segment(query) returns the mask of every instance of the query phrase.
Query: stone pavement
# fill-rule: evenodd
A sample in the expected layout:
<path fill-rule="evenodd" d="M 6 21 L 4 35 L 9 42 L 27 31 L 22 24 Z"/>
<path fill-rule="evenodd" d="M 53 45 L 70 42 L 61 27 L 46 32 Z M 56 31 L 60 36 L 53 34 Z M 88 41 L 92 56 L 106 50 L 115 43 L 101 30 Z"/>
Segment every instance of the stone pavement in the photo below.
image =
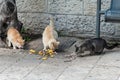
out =
<path fill-rule="evenodd" d="M 64 56 L 64 55 L 72 53 L 72 52 L 74 49 L 73 45 L 69 50 L 69 51 L 59 53 L 53 58 L 48 58 L 48 60 L 42 60 L 40 55 L 31 54 L 30 55 L 28 50 L 17 50 L 1 48 L 0 51 L 0 80 L 120 80 L 120 50 L 119 48 L 113 49 L 115 50 L 109 51 L 105 50 L 106 54 L 93 56 L 83 57 L 79 57 L 74 60 L 73 60 L 70 62 L 63 62 L 67 59 Z M 38 39 L 30 43 L 29 45 L 34 45 L 31 48 L 38 50 L 42 49 L 41 41 Z M 36 43 L 38 44 L 35 44 Z"/>

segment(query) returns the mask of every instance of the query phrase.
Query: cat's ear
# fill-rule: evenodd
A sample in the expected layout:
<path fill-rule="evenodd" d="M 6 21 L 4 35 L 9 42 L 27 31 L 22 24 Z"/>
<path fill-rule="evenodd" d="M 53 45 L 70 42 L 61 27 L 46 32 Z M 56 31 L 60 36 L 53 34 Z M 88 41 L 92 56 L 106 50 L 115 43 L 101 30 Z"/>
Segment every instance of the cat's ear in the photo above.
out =
<path fill-rule="evenodd" d="M 78 52 L 79 48 L 76 44 L 75 47 L 75 52 Z"/>
<path fill-rule="evenodd" d="M 25 40 L 22 41 L 25 42 Z"/>
<path fill-rule="evenodd" d="M 77 44 L 76 46 L 75 44 L 75 48 L 78 48 Z"/>

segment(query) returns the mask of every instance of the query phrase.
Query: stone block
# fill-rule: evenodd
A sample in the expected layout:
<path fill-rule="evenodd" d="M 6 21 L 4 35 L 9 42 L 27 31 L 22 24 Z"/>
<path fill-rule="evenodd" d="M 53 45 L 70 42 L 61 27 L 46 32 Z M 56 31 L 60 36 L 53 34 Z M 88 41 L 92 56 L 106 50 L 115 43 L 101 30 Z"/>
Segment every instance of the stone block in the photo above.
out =
<path fill-rule="evenodd" d="M 103 65 L 101 66 L 107 66 L 120 67 L 120 57 L 119 59 L 120 54 L 116 51 L 118 50 L 114 50 L 110 51 L 105 51 L 106 54 L 103 56 L 97 64 L 99 66 Z"/>
<path fill-rule="evenodd" d="M 26 28 L 28 28 L 34 31 L 32 32 L 36 34 L 42 33 L 45 27 L 49 24 L 49 19 L 48 21 L 49 17 L 48 14 L 36 13 L 20 13 L 18 14 L 20 21 L 22 21 L 24 25 L 22 25 Z"/>
<path fill-rule="evenodd" d="M 67 16 L 65 15 L 55 15 L 54 17 L 54 21 L 56 29 L 59 31 L 60 31 L 66 28 L 67 24 L 66 25 L 67 21 Z"/>
<path fill-rule="evenodd" d="M 83 11 L 82 10 L 83 6 L 82 8 L 83 3 L 82 5 L 83 2 L 80 0 L 48 0 L 48 11 L 49 13 L 53 13 L 66 14 L 82 14 Z"/>
<path fill-rule="evenodd" d="M 52 14 L 54 18 L 55 24 L 56 29 L 60 32 L 61 35 L 71 36 L 84 37 L 92 37 L 96 35 L 96 12 L 97 0 L 16 0 L 17 4 L 18 12 L 19 19 L 24 23 L 24 27 L 27 28 L 29 28 L 33 30 L 33 33 L 42 33 L 44 29 L 49 23 L 49 15 L 51 15 Z M 101 20 L 101 36 L 113 37 L 114 38 L 118 37 L 118 39 L 120 34 L 119 32 L 119 28 L 117 23 L 117 25 L 112 23 L 108 23 L 104 22 L 104 15 Z M 101 6 L 103 11 L 107 10 L 110 6 L 110 0 L 102 0 Z"/>
<path fill-rule="evenodd" d="M 96 5 L 97 0 L 84 0 L 84 7 L 83 12 L 84 10 L 84 15 L 95 15 L 96 13 L 96 9 L 97 3 Z"/>
<path fill-rule="evenodd" d="M 100 0 L 102 1 L 101 6 L 101 10 L 104 10 L 105 11 L 110 8 L 110 2 L 112 1 L 108 0 Z"/>
<path fill-rule="evenodd" d="M 72 65 L 66 69 L 62 74 L 63 75 L 59 75 L 61 76 L 56 80 L 66 80 L 64 79 L 73 80 L 84 80 L 84 78 L 88 73 L 91 68 L 82 68 L 78 66 L 74 65 Z"/>
<path fill-rule="evenodd" d="M 16 1 L 18 12 L 30 12 L 28 13 L 35 12 L 47 12 L 47 0 L 16 0 Z"/>
<path fill-rule="evenodd" d="M 73 15 L 75 16 L 71 15 L 68 15 L 67 18 L 67 24 L 66 28 L 63 28 L 62 33 L 64 36 L 64 33 L 68 35 L 68 34 L 72 36 L 75 36 L 79 34 L 80 35 L 86 33 L 84 34 L 88 33 L 89 35 L 89 33 L 94 34 L 95 32 L 95 17 L 83 16 L 79 16 Z"/>
<path fill-rule="evenodd" d="M 68 65 L 68 64 L 63 62 L 63 59 L 57 58 L 50 58 L 52 59 L 49 58 L 48 60 L 44 61 L 36 68 L 27 76 L 23 79 L 26 80 L 55 80 L 60 76 L 58 75 L 62 75 L 60 74 L 65 70 Z"/>
<path fill-rule="evenodd" d="M 104 35 L 110 35 L 110 36 L 115 34 L 115 25 L 112 23 L 105 22 L 104 17 L 105 16 L 101 16 L 101 27 L 100 25 L 101 30 L 101 34 Z"/>
<path fill-rule="evenodd" d="M 90 73 L 85 80 L 117 80 L 118 78 L 119 73 L 120 74 L 119 68 L 112 67 L 102 66 L 98 66 L 94 68 Z"/>

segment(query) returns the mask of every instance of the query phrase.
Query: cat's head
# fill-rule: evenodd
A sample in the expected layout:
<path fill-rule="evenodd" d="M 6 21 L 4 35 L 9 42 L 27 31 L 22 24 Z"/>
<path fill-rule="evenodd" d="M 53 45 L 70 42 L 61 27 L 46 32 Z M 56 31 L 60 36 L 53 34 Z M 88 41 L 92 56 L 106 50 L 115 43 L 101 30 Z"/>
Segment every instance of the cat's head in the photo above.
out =
<path fill-rule="evenodd" d="M 75 45 L 75 50 L 76 54 L 83 53 L 84 53 L 85 48 L 83 46 L 79 46 Z"/>
<path fill-rule="evenodd" d="M 24 48 L 25 40 L 21 39 L 17 39 L 17 41 L 16 45 L 19 49 L 23 49 Z"/>

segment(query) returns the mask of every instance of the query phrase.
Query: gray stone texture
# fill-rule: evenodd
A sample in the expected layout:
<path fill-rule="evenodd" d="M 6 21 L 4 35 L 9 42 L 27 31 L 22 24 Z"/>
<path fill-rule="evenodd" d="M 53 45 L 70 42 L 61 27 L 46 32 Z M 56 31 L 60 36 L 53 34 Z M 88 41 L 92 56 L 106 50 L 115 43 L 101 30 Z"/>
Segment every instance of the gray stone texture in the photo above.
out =
<path fill-rule="evenodd" d="M 82 7 L 83 3 L 81 0 L 48 0 L 48 12 L 53 13 L 67 14 L 82 14 L 82 9 L 83 5 Z"/>
<path fill-rule="evenodd" d="M 29 13 L 34 12 L 38 13 L 36 12 L 47 12 L 47 0 L 16 0 L 17 4 L 17 7 L 19 8 L 17 8 L 19 12 L 24 12 Z"/>
<path fill-rule="evenodd" d="M 61 35 L 69 36 L 82 37 L 95 37 L 96 33 L 96 1 L 98 0 L 16 0 L 17 4 L 18 12 L 19 19 L 24 23 L 24 27 L 27 28 L 31 28 L 29 29 L 33 30 L 33 33 L 42 33 L 44 29 L 49 23 L 49 19 L 52 14 L 53 18 L 54 16 L 55 26 L 57 30 L 60 34 Z M 105 23 L 104 20 L 104 16 L 102 16 L 101 25 L 101 36 L 111 38 L 119 38 L 120 34 L 120 30 L 119 26 L 120 26 L 118 23 Z M 102 0 L 102 10 L 106 10 L 109 8 L 110 4 L 110 0 Z"/>

